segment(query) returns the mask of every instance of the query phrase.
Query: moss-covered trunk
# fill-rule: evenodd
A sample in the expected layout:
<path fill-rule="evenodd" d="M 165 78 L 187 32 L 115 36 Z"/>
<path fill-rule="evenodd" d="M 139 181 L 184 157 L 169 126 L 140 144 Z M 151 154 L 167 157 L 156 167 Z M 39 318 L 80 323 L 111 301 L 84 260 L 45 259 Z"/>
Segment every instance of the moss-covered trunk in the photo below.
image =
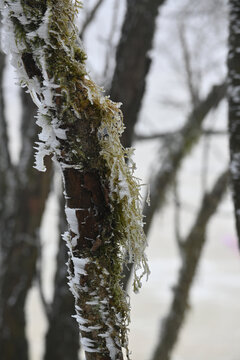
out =
<path fill-rule="evenodd" d="M 69 229 L 63 236 L 69 248 L 69 286 L 75 298 L 76 317 L 81 335 L 81 342 L 88 360 L 113 359 L 122 359 L 122 346 L 127 350 L 127 326 L 129 318 L 129 304 L 120 284 L 123 260 L 126 250 L 130 255 L 130 261 L 135 261 L 135 272 L 134 285 L 136 290 L 140 285 L 140 280 L 136 274 L 136 270 L 143 264 L 143 272 L 148 273 L 144 251 L 146 243 L 142 228 L 142 218 L 139 201 L 139 186 L 132 174 L 133 167 L 127 167 L 125 160 L 131 154 L 121 146 L 119 138 L 123 130 L 122 115 L 118 105 L 102 95 L 101 91 L 90 79 L 85 68 L 85 54 L 81 47 L 74 24 L 77 8 L 76 3 L 68 0 L 31 1 L 27 0 L 17 1 L 4 1 L 5 30 L 9 37 L 9 45 L 22 85 L 27 86 L 39 109 L 37 124 L 42 128 L 36 158 L 36 167 L 42 171 L 46 171 L 43 161 L 44 155 L 52 155 L 61 168 L 65 189 L 66 204 L 65 208 Z"/>

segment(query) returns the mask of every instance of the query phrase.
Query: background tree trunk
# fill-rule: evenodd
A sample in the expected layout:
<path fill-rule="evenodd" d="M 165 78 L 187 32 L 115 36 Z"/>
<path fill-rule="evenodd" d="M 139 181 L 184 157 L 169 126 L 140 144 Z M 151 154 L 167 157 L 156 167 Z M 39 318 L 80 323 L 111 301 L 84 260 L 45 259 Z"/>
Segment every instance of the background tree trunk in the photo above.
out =
<path fill-rule="evenodd" d="M 185 318 L 186 312 L 189 306 L 189 295 L 192 284 L 194 278 L 201 258 L 203 247 L 206 241 L 206 228 L 211 218 L 215 213 L 226 191 L 228 183 L 228 171 L 225 171 L 219 176 L 212 189 L 203 199 L 200 210 L 192 227 L 186 239 L 182 244 L 182 265 L 179 273 L 179 277 L 175 287 L 174 288 L 174 296 L 167 316 L 163 321 L 162 328 L 160 334 L 160 338 L 152 358 L 152 360 L 170 360 L 174 346 L 178 338 L 179 332 Z"/>
<path fill-rule="evenodd" d="M 74 299 L 69 290 L 69 287 L 67 283 L 67 268 L 66 264 L 68 260 L 67 247 L 60 234 L 58 245 L 58 252 L 54 285 L 54 296 L 49 315 L 49 327 L 46 335 L 44 360 L 50 360 L 54 359 L 63 360 L 78 360 L 79 342 L 79 333 L 77 323 L 73 321 L 72 316 L 74 313 Z M 60 206 L 59 229 L 59 233 L 62 234 L 67 230 L 66 216 L 64 210 L 64 202 L 63 197 L 61 197 Z"/>
<path fill-rule="evenodd" d="M 4 221 L 1 234 L 1 261 L 0 284 L 1 301 L 0 308 L 1 313 L 0 332 L 0 347 L 3 358 L 9 360 L 13 359 L 26 360 L 28 357 L 28 348 L 25 331 L 25 301 L 33 280 L 36 273 L 36 265 L 38 250 L 38 232 L 50 187 L 50 180 L 51 176 L 50 165 L 48 174 L 43 174 L 39 176 L 38 172 L 32 167 L 34 161 L 32 145 L 37 138 L 37 127 L 33 120 L 36 111 L 36 107 L 25 93 L 22 93 L 23 116 L 22 121 L 22 147 L 19 164 L 15 167 L 10 163 L 2 179 L 6 178 L 7 194 L 12 193 L 6 198 L 4 211 L 5 215 L 1 216 Z M 8 155 L 8 145 L 4 141 L 4 149 Z"/>
<path fill-rule="evenodd" d="M 123 113 L 126 120 L 126 128 L 122 136 L 121 141 L 124 147 L 128 147 L 132 146 L 134 127 L 137 121 L 146 87 L 147 76 L 149 72 L 151 64 L 151 59 L 149 52 L 152 48 L 156 21 L 159 9 L 165 2 L 165 0 L 127 0 L 127 10 L 122 29 L 121 37 L 116 54 L 116 65 L 113 77 L 110 93 L 111 98 L 115 101 L 123 103 L 122 108 Z"/>
<path fill-rule="evenodd" d="M 148 273 L 144 250 L 146 243 L 142 228 L 142 216 L 139 203 L 140 197 L 139 187 L 132 176 L 131 169 L 124 163 L 127 152 L 121 145 L 119 138 L 123 130 L 122 117 L 119 107 L 101 94 L 98 87 L 86 76 L 85 63 L 86 56 L 78 43 L 78 37 L 74 23 L 76 14 L 76 7 L 71 0 L 43 2 L 30 6 L 26 0 L 16 6 L 16 2 L 7 1 L 8 20 L 15 29 L 12 40 L 17 42 L 17 52 L 13 54 L 23 82 L 27 85 L 35 101 L 39 103 L 38 123 L 42 128 L 35 166 L 42 171 L 46 170 L 43 161 L 44 156 L 53 154 L 61 168 L 65 187 L 66 213 L 69 231 L 63 235 L 69 248 L 69 280 L 70 288 L 75 298 L 76 317 L 81 335 L 81 343 L 85 351 L 87 360 L 122 360 L 122 346 L 128 353 L 127 334 L 129 307 L 126 297 L 120 285 L 123 256 L 127 248 L 135 261 L 137 270 L 142 264 L 144 273 Z M 140 286 L 140 278 L 135 274 L 135 290 Z M 19 22 L 21 26 L 21 40 L 17 36 Z M 43 37 L 42 26 L 47 30 Z"/>
<path fill-rule="evenodd" d="M 233 196 L 235 211 L 235 216 L 237 232 L 240 245 L 240 54 L 239 50 L 240 46 L 240 3 L 236 0 L 230 0 L 229 3 L 230 7 L 229 20 L 229 42 L 228 65 L 228 81 L 229 125 L 230 147 L 230 158 L 231 156 L 230 170 L 233 192 Z"/>

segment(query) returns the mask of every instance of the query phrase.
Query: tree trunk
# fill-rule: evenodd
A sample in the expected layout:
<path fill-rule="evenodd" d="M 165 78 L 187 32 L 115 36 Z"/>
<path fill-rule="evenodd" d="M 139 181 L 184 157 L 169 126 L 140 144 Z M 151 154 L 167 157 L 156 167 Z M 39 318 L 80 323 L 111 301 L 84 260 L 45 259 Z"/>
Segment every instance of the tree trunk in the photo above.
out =
<path fill-rule="evenodd" d="M 230 0 L 229 3 L 230 7 L 229 20 L 229 42 L 228 65 L 228 81 L 229 125 L 230 147 L 230 158 L 231 156 L 230 170 L 233 192 L 233 196 L 235 211 L 235 215 L 236 225 L 239 242 L 240 245 L 240 140 L 239 142 L 240 136 L 240 51 L 239 53 L 240 45 L 240 4 L 238 0 Z"/>
<path fill-rule="evenodd" d="M 131 169 L 126 166 L 125 159 L 131 155 L 121 146 L 119 138 L 123 130 L 122 115 L 118 106 L 102 95 L 98 87 L 89 79 L 85 69 L 85 54 L 79 45 L 77 32 L 74 26 L 76 7 L 70 0 L 39 1 L 35 3 L 24 1 L 7 1 L 8 23 L 11 38 L 10 45 L 17 41 L 17 48 L 12 49 L 21 81 L 26 84 L 39 107 L 38 123 L 42 128 L 36 162 L 36 167 L 40 170 L 45 171 L 43 156 L 52 154 L 60 166 L 64 180 L 66 205 L 65 210 L 70 231 L 63 234 L 69 248 L 69 286 L 75 298 L 76 317 L 81 335 L 81 343 L 85 351 L 87 360 L 122 360 L 122 346 L 128 353 L 127 338 L 127 325 L 129 317 L 129 305 L 120 283 L 124 255 L 127 249 L 136 265 L 135 270 L 143 265 L 143 273 L 149 273 L 143 251 L 146 245 L 142 227 L 142 218 L 139 201 L 139 186 L 133 179 Z M 135 271 L 134 284 L 136 291 L 140 285 L 140 280 Z"/>
<path fill-rule="evenodd" d="M 1 355 L 4 359 L 11 360 L 15 359 L 24 360 L 28 360 L 28 346 L 25 331 L 25 303 L 28 292 L 31 287 L 36 270 L 36 264 L 38 249 L 38 231 L 44 209 L 50 186 L 50 173 L 40 175 L 32 168 L 33 160 L 33 155 L 32 146 L 36 137 L 36 124 L 32 121 L 37 109 L 24 93 L 22 96 L 23 112 L 22 131 L 24 135 L 22 149 L 20 157 L 19 165 L 15 167 L 11 164 L 9 156 L 9 164 L 3 179 L 5 178 L 5 192 L 2 182 L 0 187 L 4 193 L 3 203 L 4 207 L 1 217 L 2 222 L 1 231 L 1 256 L 0 289 L 1 296 L 0 301 L 0 343 Z M 8 141 L 5 142 L 6 154 L 8 147 Z"/>
<path fill-rule="evenodd" d="M 45 174 L 41 176 L 34 174 L 32 180 L 35 176 L 33 183 L 27 184 L 27 188 L 21 188 L 16 191 L 16 196 L 19 201 L 16 211 L 15 217 L 9 219 L 5 226 L 5 231 L 2 235 L 2 240 L 1 279 L 0 283 L 1 289 L 1 302 L 0 307 L 1 311 L 0 334 L 0 341 L 1 355 L 4 359 L 11 360 L 15 359 L 24 360 L 28 358 L 27 342 L 25 332 L 25 300 L 35 274 L 38 249 L 38 244 L 37 240 L 38 236 L 37 229 L 39 228 L 49 187 L 49 178 Z"/>
<path fill-rule="evenodd" d="M 147 76 L 149 72 L 151 64 L 151 58 L 149 53 L 152 48 L 156 21 L 159 7 L 165 3 L 165 0 L 127 0 L 127 10 L 122 29 L 121 37 L 116 54 L 116 65 L 111 86 L 110 95 L 112 99 L 123 103 L 122 109 L 127 126 L 121 141 L 124 147 L 128 147 L 132 146 L 134 127 L 137 121 L 145 91 Z"/>

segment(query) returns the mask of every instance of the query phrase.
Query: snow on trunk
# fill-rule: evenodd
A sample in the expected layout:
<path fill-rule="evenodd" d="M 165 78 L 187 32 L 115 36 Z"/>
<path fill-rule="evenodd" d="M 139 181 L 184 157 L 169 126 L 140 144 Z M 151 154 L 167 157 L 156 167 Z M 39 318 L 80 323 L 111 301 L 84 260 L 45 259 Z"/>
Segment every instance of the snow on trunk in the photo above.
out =
<path fill-rule="evenodd" d="M 119 105 L 112 102 L 109 98 L 102 95 L 102 90 L 90 79 L 85 66 L 86 57 L 74 24 L 79 5 L 78 1 L 64 0 L 52 1 L 7 0 L 2 2 L 2 11 L 4 19 L 4 29 L 3 40 L 4 50 L 12 55 L 12 62 L 18 73 L 20 85 L 27 88 L 38 107 L 38 115 L 37 124 L 42 128 L 37 145 L 35 168 L 45 172 L 44 159 L 45 155 L 51 155 L 61 168 L 65 189 L 66 205 L 65 209 L 69 230 L 63 236 L 69 249 L 69 286 L 75 298 L 76 319 L 81 333 L 81 342 L 88 360 L 108 359 L 115 360 L 123 358 L 122 347 L 126 349 L 128 354 L 127 329 L 129 318 L 129 305 L 127 297 L 120 285 L 122 268 L 126 252 L 130 254 L 129 262 L 134 261 L 134 288 L 136 292 L 141 285 L 141 277 L 149 272 L 144 252 L 146 245 L 140 203 L 140 186 L 138 181 L 133 175 L 134 164 L 128 167 L 125 160 L 131 156 L 131 151 L 125 149 L 121 146 L 120 137 L 123 131 L 123 120 Z M 142 274 L 137 276 L 136 271 L 142 267 Z"/>

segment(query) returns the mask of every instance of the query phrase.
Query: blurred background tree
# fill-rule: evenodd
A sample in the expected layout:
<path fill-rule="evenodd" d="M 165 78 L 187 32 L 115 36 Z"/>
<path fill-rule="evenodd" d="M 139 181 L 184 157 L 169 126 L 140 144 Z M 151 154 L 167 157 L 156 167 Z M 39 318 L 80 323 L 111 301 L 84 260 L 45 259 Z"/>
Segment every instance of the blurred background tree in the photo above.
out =
<path fill-rule="evenodd" d="M 156 322 L 160 312 L 155 311 L 164 302 L 160 299 L 154 310 L 155 325 L 147 322 L 140 325 L 147 350 L 146 354 L 133 346 L 133 360 L 147 358 L 155 360 L 177 359 L 176 350 L 173 351 L 190 304 L 190 292 L 205 243 L 211 240 L 207 227 L 213 216 L 228 229 L 233 229 L 229 201 L 222 205 L 220 215 L 217 211 L 227 189 L 227 162 L 226 67 L 225 62 L 227 51 L 228 17 L 227 1 L 221 0 L 201 1 L 147 0 L 90 0 L 84 4 L 84 9 L 79 19 L 79 32 L 89 55 L 88 65 L 93 78 L 105 87 L 113 100 L 122 102 L 126 129 L 122 138 L 124 146 L 136 146 L 136 159 L 143 168 L 138 172 L 150 186 L 150 207 L 144 200 L 145 230 L 149 240 L 149 255 L 154 279 L 159 278 L 159 282 L 154 284 L 161 297 L 160 285 L 166 275 L 161 272 L 165 260 L 174 258 L 176 270 L 170 282 L 175 283 L 171 301 L 166 301 L 164 319 L 159 333 Z M 36 320 L 36 328 L 44 317 L 47 323 L 47 330 L 39 352 L 46 359 L 83 359 L 84 355 L 80 352 L 77 325 L 71 317 L 73 313 L 73 299 L 68 289 L 66 265 L 67 251 L 60 235 L 66 228 L 58 174 L 49 161 L 47 173 L 39 174 L 33 167 L 34 146 L 38 131 L 34 121 L 35 107 L 27 94 L 9 92 L 11 69 L 5 56 L 1 53 L 0 142 L 0 192 L 1 196 L 0 213 L 0 240 L 1 252 L 0 275 L 0 347 L 3 360 L 32 360 L 39 359 L 32 350 L 34 334 L 29 330 L 29 324 Z M 41 300 L 42 312 L 26 323 L 34 303 L 30 298 L 35 290 Z M 141 293 L 146 307 L 151 310 L 151 300 L 146 303 L 153 293 L 144 294 L 151 286 Z M 200 351 L 199 359 L 208 356 L 212 359 L 220 359 L 214 352 L 209 356 L 207 344 L 205 353 Z M 123 282 L 126 289 L 131 270 L 131 264 L 124 272 Z M 138 300 L 133 296 L 133 338 L 136 325 L 134 307 Z M 232 251 L 229 261 L 236 261 L 236 252 Z M 240 352 L 232 346 L 232 359 Z M 59 220 L 53 222 L 52 214 L 59 214 Z M 172 272 L 171 263 L 163 270 Z M 49 240 L 43 240 L 44 232 L 48 234 Z M 165 231 L 162 217 L 167 218 Z M 143 186 L 143 196 L 149 197 Z M 240 311 L 239 307 L 234 307 L 233 312 Z M 211 341 L 219 342 L 217 335 Z M 231 244 L 235 250 L 234 239 Z"/>

